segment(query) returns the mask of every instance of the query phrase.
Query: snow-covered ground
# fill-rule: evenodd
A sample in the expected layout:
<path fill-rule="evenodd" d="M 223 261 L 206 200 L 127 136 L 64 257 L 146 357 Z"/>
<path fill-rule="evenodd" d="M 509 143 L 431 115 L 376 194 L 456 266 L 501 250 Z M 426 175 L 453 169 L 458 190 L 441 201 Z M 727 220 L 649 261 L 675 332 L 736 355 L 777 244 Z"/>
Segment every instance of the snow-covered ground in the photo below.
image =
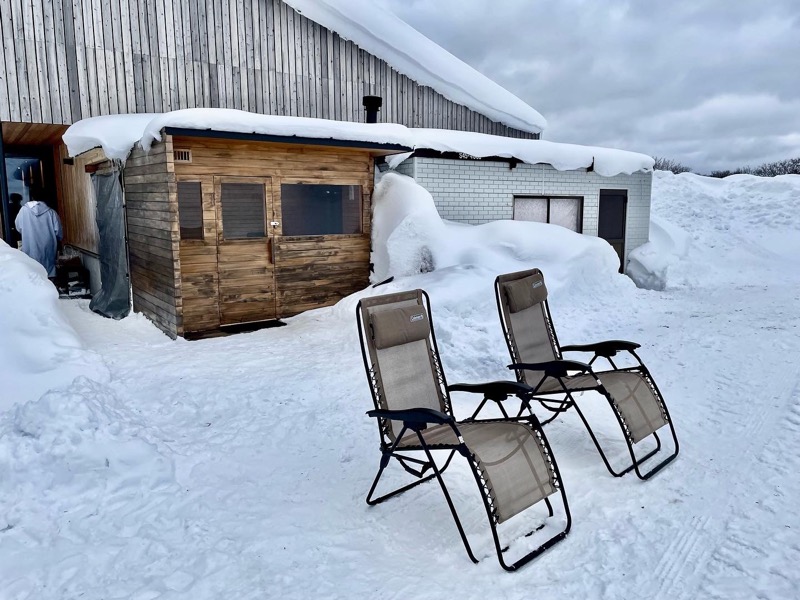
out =
<path fill-rule="evenodd" d="M 444 225 L 449 243 L 428 248 L 437 271 L 401 278 L 368 294 L 422 286 L 431 293 L 437 334 L 449 382 L 507 378 L 507 357 L 491 293 L 495 273 L 526 265 L 542 267 L 547 278 L 553 314 L 562 344 L 613 338 L 636 339 L 667 400 L 683 447 L 678 460 L 649 482 L 609 477 L 574 413 L 548 426 L 547 431 L 563 475 L 575 522 L 568 539 L 516 574 L 503 573 L 495 560 L 483 507 L 464 464 L 451 466 L 447 479 L 481 563 L 474 567 L 465 555 L 439 489 L 430 483 L 371 509 L 363 501 L 379 461 L 376 425 L 363 414 L 371 404 L 357 343 L 354 310 L 358 297 L 290 319 L 287 327 L 194 342 L 169 340 L 138 314 L 115 322 L 90 313 L 85 301 L 62 301 L 53 334 L 80 378 L 38 398 L 39 393 L 0 414 L 0 598 L 401 598 L 796 598 L 800 587 L 800 476 L 800 260 L 798 256 L 800 177 L 710 179 L 656 173 L 652 205 L 670 255 L 654 262 L 663 291 L 642 290 L 614 271 L 613 252 L 604 244 L 547 226 L 504 224 L 472 228 Z M 623 452 L 603 403 L 588 395 L 583 400 L 604 441 Z M 18 389 L 36 389 L 49 371 L 33 358 L 1 373 L 14 372 Z M 407 226 L 386 242 L 404 251 L 425 240 L 426 231 Z M 28 302 L 25 289 L 0 279 L 0 307 Z M 29 338 L 23 323 L 1 321 L 0 346 Z M 47 341 L 47 311 L 18 318 L 39 320 L 31 335 Z M 456 396 L 456 413 L 465 417 L 473 400 Z"/>

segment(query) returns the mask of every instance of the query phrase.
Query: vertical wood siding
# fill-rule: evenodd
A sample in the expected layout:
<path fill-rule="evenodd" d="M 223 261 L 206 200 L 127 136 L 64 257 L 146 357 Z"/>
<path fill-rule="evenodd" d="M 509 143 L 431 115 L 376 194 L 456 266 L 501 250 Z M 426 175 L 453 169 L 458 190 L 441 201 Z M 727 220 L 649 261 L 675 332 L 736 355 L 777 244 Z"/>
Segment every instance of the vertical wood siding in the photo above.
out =
<path fill-rule="evenodd" d="M 27 0 L 0 0 L 0 27 L 3 55 L 0 59 L 0 117 L 1 121 L 69 124 L 86 117 L 129 112 L 159 112 L 192 107 L 226 107 L 267 114 L 302 116 L 364 122 L 364 111 L 361 102 L 363 95 L 379 95 L 385 100 L 378 120 L 411 126 L 459 129 L 516 137 L 536 136 L 502 125 L 419 84 L 394 70 L 391 66 L 298 13 L 280 0 Z"/>
<path fill-rule="evenodd" d="M 65 144 L 58 144 L 54 149 L 56 177 L 56 183 L 60 200 L 58 207 L 64 230 L 63 235 L 63 243 L 97 254 L 99 253 L 99 235 L 96 220 L 96 206 L 92 181 L 90 176 L 85 170 L 86 166 L 105 162 L 105 156 L 99 148 L 82 154 L 74 159 L 72 164 L 66 164 L 62 161 L 69 156 Z"/>

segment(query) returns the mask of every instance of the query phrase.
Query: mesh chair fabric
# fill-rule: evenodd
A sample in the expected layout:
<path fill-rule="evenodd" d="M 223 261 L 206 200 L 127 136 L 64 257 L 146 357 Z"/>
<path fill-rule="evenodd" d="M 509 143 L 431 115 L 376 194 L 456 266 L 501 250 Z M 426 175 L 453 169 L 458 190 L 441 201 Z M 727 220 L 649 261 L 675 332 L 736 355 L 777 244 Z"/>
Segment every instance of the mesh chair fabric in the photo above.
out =
<path fill-rule="evenodd" d="M 420 340 L 376 351 L 377 367 L 382 384 L 383 400 L 387 410 L 400 410 L 412 408 L 429 408 L 443 412 L 443 406 L 440 400 L 440 391 L 431 366 L 427 340 Z M 392 431 L 396 437 L 402 428 L 402 422 L 392 420 Z"/>
<path fill-rule="evenodd" d="M 505 422 L 485 423 L 459 424 L 459 430 L 468 448 L 473 454 L 494 505 L 497 523 L 503 522 L 557 491 L 555 476 L 540 440 L 527 424 Z M 441 445 L 454 446 L 460 442 L 449 425 L 437 425 L 421 431 L 426 444 L 433 446 Z M 403 448 L 420 447 L 415 434 L 413 438 L 406 436 L 401 444 Z"/>
<path fill-rule="evenodd" d="M 633 443 L 639 442 L 667 423 L 662 404 L 647 381 L 641 373 L 632 371 L 605 371 L 596 373 L 602 384 L 609 393 L 613 403 L 621 415 Z M 550 361 L 562 358 L 556 349 L 556 343 L 551 335 L 544 301 L 517 312 L 512 312 L 509 303 L 509 293 L 500 293 L 501 306 L 519 362 L 533 363 Z M 504 291 L 515 285 L 523 287 L 542 278 L 541 272 L 535 269 L 500 276 L 501 287 Z M 577 375 L 563 378 L 563 382 L 569 391 L 594 390 L 598 388 L 595 378 L 590 375 Z M 543 394 L 563 392 L 563 388 L 557 379 L 549 378 L 538 387 L 537 393 Z M 522 372 L 524 382 L 535 388 L 543 380 L 543 372 L 530 370 Z M 526 286 L 525 294 L 529 293 Z"/>

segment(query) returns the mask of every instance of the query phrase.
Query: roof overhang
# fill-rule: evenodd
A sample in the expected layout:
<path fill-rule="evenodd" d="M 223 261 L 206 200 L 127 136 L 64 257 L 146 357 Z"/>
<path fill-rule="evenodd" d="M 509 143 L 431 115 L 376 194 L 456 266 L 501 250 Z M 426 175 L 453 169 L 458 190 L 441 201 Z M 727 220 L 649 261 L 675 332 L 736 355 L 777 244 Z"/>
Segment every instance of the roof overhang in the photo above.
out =
<path fill-rule="evenodd" d="M 373 142 L 335 139 L 329 138 L 314 138 L 306 137 L 220 131 L 207 129 L 203 130 L 171 127 L 166 127 L 162 130 L 168 135 L 183 137 L 196 137 L 273 143 L 312 145 L 319 146 L 368 150 L 374 155 L 379 156 L 387 155 L 411 151 L 413 149 L 404 145 Z"/>

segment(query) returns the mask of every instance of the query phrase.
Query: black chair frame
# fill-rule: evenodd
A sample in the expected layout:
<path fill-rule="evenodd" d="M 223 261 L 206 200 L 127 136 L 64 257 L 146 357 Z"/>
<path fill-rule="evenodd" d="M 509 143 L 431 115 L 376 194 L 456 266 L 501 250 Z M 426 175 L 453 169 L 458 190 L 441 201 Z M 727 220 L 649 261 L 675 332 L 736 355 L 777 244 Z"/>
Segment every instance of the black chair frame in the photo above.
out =
<path fill-rule="evenodd" d="M 622 340 L 610 340 L 593 344 L 560 346 L 552 321 L 548 300 L 543 301 L 544 314 L 548 332 L 557 360 L 543 363 L 521 363 L 501 303 L 501 284 L 499 276 L 495 281 L 495 292 L 498 312 L 504 336 L 513 363 L 507 367 L 514 370 L 518 382 L 525 383 L 525 370 L 541 371 L 545 375 L 536 386 L 529 386 L 529 394 L 521 400 L 518 417 L 525 413 L 534 414 L 530 402 L 535 401 L 546 410 L 555 414 L 541 422 L 543 427 L 568 410 L 574 408 L 596 448 L 608 472 L 615 477 L 621 477 L 632 471 L 644 482 L 659 472 L 676 458 L 680 448 L 673 422 L 662 395 L 649 370 L 635 351 L 640 345 L 636 343 Z M 622 415 L 615 405 L 612 396 L 603 384 L 601 379 L 603 372 L 596 372 L 592 367 L 599 358 L 604 358 L 611 366 L 613 372 L 635 372 L 641 375 L 658 401 L 670 431 L 674 450 L 645 472 L 642 468 L 645 462 L 661 453 L 662 443 L 657 431 L 650 435 L 655 442 L 656 447 L 637 458 L 633 440 Z M 613 411 L 627 446 L 631 462 L 621 470 L 614 469 L 596 435 L 574 397 L 574 392 L 595 391 L 604 396 Z M 594 379 L 596 385 L 569 389 L 564 379 L 570 377 L 570 372 L 587 374 Z M 634 358 L 638 364 L 632 367 L 618 367 L 612 358 L 619 352 L 626 352 Z M 593 352 L 595 356 L 587 363 L 563 359 L 563 352 Z M 541 386 L 550 378 L 557 381 L 562 389 L 553 391 L 540 391 Z M 539 396 L 564 395 L 563 399 L 552 399 Z M 483 403 L 477 409 L 472 418 L 484 407 Z M 508 412 L 501 407 L 502 414 L 508 418 Z"/>
<path fill-rule="evenodd" d="M 357 307 L 357 322 L 363 362 L 369 381 L 374 408 L 366 413 L 377 420 L 381 443 L 381 457 L 378 470 L 366 497 L 367 505 L 374 506 L 435 478 L 443 493 L 468 556 L 473 563 L 479 563 L 472 549 L 442 475 L 450 465 L 456 452 L 467 459 L 482 498 L 489 522 L 498 561 L 505 571 L 515 571 L 564 539 L 570 531 L 572 521 L 561 475 L 551 449 L 537 417 L 533 414 L 506 419 L 488 419 L 481 422 L 499 422 L 516 421 L 529 425 L 539 441 L 554 472 L 566 518 L 566 525 L 562 530 L 511 564 L 505 562 L 504 555 L 510 546 L 502 546 L 497 529 L 498 520 L 486 482 L 480 472 L 475 458 L 464 441 L 458 428 L 459 424 L 453 416 L 449 391 L 466 391 L 496 398 L 513 393 L 527 393 L 529 387 L 510 381 L 481 384 L 458 384 L 448 386 L 441 366 L 428 295 L 422 291 L 431 331 L 431 347 L 436 376 L 443 393 L 445 408 L 449 414 L 427 408 L 417 408 L 405 410 L 388 410 L 381 408 L 381 392 L 374 369 L 366 350 L 367 340 L 363 325 L 363 310 L 361 301 Z M 376 497 L 375 493 L 381 477 L 393 459 L 417 480 Z M 430 425 L 448 425 L 460 443 L 431 445 L 426 442 L 422 433 Z M 399 445 L 408 431 L 415 432 L 419 445 Z M 403 427 L 393 440 L 389 434 L 392 420 L 402 421 Z M 434 458 L 434 453 L 447 453 L 444 464 L 440 467 Z M 548 496 L 544 500 L 550 518 L 555 515 L 552 504 Z M 543 523 L 524 535 L 528 537 L 544 527 Z M 419 457 L 420 451 L 425 458 Z"/>

